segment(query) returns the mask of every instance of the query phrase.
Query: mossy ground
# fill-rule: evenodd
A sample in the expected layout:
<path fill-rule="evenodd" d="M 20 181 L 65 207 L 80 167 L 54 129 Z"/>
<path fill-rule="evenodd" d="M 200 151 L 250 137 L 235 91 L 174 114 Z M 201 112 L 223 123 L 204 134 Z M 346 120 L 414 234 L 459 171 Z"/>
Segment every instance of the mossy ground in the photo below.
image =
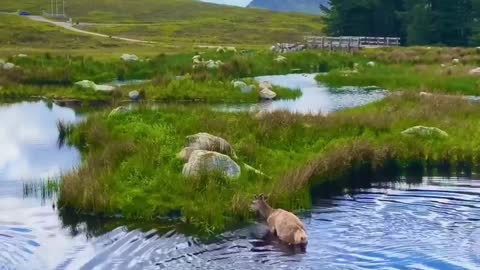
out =
<path fill-rule="evenodd" d="M 289 209 L 304 209 L 310 207 L 309 186 L 340 176 L 357 166 L 381 167 L 391 161 L 401 167 L 413 164 L 435 167 L 449 166 L 472 170 L 479 160 L 480 130 L 477 120 L 480 115 L 480 107 L 459 98 L 438 96 L 422 97 L 412 94 L 395 94 L 383 101 L 359 108 L 324 116 L 302 115 L 280 112 L 263 114 L 214 112 L 206 108 L 187 109 L 177 108 L 165 108 L 157 110 L 142 109 L 108 118 L 105 114 L 96 114 L 74 129 L 70 141 L 84 150 L 84 162 L 80 169 L 65 176 L 61 185 L 60 199 L 63 206 L 73 207 L 88 212 L 111 214 L 120 213 L 131 219 L 149 219 L 181 213 L 182 220 L 204 231 L 220 231 L 230 226 L 249 220 L 253 216 L 249 212 L 249 205 L 254 195 L 260 193 L 269 194 L 272 205 Z M 218 175 L 187 179 L 181 175 L 183 162 L 176 158 L 176 154 L 183 148 L 185 136 L 199 132 L 208 132 L 222 137 L 230 141 L 237 152 L 239 164 L 246 163 L 264 172 L 268 177 L 244 171 L 240 179 L 230 180 Z M 449 138 L 418 138 L 401 135 L 402 130 L 417 125 L 435 126 L 449 133 Z"/>

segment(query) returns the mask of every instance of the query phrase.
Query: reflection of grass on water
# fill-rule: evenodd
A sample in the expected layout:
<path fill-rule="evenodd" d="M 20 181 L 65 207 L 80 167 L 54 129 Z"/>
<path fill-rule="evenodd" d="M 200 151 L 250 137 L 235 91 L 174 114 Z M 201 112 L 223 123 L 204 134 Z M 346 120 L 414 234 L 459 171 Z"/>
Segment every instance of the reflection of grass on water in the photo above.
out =
<path fill-rule="evenodd" d="M 23 183 L 23 198 L 40 198 L 44 204 L 47 200 L 55 199 L 60 185 L 60 179 L 49 179 L 38 182 Z"/>

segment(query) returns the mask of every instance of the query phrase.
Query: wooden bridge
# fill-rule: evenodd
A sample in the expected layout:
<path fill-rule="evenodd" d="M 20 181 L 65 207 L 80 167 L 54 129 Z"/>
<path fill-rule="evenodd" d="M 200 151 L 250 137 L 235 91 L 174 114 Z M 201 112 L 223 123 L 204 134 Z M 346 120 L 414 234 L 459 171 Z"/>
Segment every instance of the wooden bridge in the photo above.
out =
<path fill-rule="evenodd" d="M 337 50 L 342 50 L 353 51 L 365 48 L 395 47 L 400 46 L 401 39 L 397 37 L 369 37 L 347 36 L 334 37 L 322 36 L 305 36 L 304 42 L 294 43 L 279 43 L 271 49 L 281 53 L 287 52 L 300 51 L 307 49 L 326 49 L 334 51 Z"/>

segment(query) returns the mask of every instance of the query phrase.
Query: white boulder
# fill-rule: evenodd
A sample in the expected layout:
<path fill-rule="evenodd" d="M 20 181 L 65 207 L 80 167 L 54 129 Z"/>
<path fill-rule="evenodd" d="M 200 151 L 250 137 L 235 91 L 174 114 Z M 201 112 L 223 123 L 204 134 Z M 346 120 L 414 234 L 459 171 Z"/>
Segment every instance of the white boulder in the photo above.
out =
<path fill-rule="evenodd" d="M 96 91 L 100 91 L 109 92 L 114 90 L 115 88 L 114 86 L 106 85 L 98 85 L 96 84 L 92 81 L 87 80 L 84 80 L 74 83 L 74 85 L 78 86 L 85 89 L 92 89 Z"/>
<path fill-rule="evenodd" d="M 25 58 L 29 56 L 25 54 L 18 54 L 17 57 L 21 58 Z"/>
<path fill-rule="evenodd" d="M 367 66 L 372 67 L 376 66 L 376 62 L 372 61 L 368 61 L 370 62 L 367 62 Z"/>
<path fill-rule="evenodd" d="M 137 100 L 138 99 L 140 95 L 139 91 L 135 90 L 131 91 L 128 94 L 130 98 L 130 99 L 135 100 Z"/>
<path fill-rule="evenodd" d="M 186 137 L 187 141 L 186 147 L 190 147 L 198 150 L 202 150 L 213 151 L 228 155 L 233 158 L 237 158 L 236 154 L 229 142 L 222 138 L 217 136 L 212 135 L 208 133 L 196 133 L 198 134 L 191 135 Z"/>
<path fill-rule="evenodd" d="M 460 62 L 461 61 L 457 58 L 454 58 L 452 61 L 453 64 L 459 64 Z"/>
<path fill-rule="evenodd" d="M 6 64 L 5 62 L 2 66 L 3 69 L 6 70 L 10 70 L 15 68 L 16 67 L 15 64 L 8 62 Z"/>
<path fill-rule="evenodd" d="M 478 75 L 476 76 L 480 75 L 480 67 L 473 69 L 469 71 L 469 74 L 472 75 Z"/>
<path fill-rule="evenodd" d="M 133 54 L 122 54 L 121 59 L 126 62 L 132 62 L 137 61 L 139 60 L 138 56 L 137 56 Z"/>
<path fill-rule="evenodd" d="M 238 178 L 241 173 L 241 169 L 239 165 L 233 160 L 228 156 L 217 152 L 202 150 L 196 150 L 191 153 L 188 162 L 184 166 L 182 172 L 184 176 L 189 177 L 193 177 L 206 173 L 219 172 L 230 178 Z"/>
<path fill-rule="evenodd" d="M 262 99 L 269 100 L 273 100 L 277 95 L 276 93 L 269 89 L 262 89 L 259 93 L 259 94 Z"/>
<path fill-rule="evenodd" d="M 227 51 L 236 53 L 237 51 L 238 50 L 234 47 L 226 47 L 226 49 Z"/>
<path fill-rule="evenodd" d="M 259 88 L 262 89 L 273 89 L 273 87 L 272 83 L 267 81 L 264 81 L 259 83 Z"/>
<path fill-rule="evenodd" d="M 415 126 L 402 131 L 403 136 L 404 135 L 414 136 L 421 137 L 437 137 L 444 138 L 449 136 L 448 133 L 438 128 L 434 127 L 419 126 Z"/>
<path fill-rule="evenodd" d="M 246 87 L 247 85 L 245 82 L 241 81 L 233 81 L 232 83 L 235 88 L 239 88 Z"/>

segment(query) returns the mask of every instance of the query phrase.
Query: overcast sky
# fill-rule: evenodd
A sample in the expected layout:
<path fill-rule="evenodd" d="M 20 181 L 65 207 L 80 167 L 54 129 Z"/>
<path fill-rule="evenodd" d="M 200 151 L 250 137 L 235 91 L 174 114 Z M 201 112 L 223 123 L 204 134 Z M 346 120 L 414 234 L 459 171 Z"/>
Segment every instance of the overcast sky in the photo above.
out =
<path fill-rule="evenodd" d="M 202 1 L 214 3 L 221 4 L 225 4 L 232 5 L 241 6 L 245 7 L 247 5 L 252 1 L 250 0 L 202 0 Z"/>

